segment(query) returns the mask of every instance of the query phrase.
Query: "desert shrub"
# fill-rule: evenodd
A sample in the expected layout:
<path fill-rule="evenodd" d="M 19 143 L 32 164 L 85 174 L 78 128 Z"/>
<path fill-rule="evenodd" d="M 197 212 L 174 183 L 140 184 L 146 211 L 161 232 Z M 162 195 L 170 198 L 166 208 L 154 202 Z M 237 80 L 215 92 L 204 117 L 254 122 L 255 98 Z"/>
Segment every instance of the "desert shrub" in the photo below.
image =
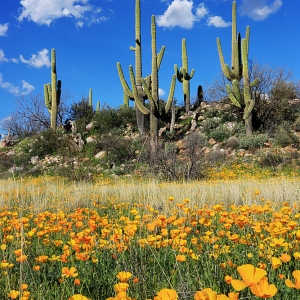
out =
<path fill-rule="evenodd" d="M 240 136 L 239 139 L 239 148 L 245 149 L 254 148 L 259 148 L 263 147 L 264 143 L 268 141 L 268 136 L 264 134 L 251 134 L 253 135 L 248 135 Z"/>
<path fill-rule="evenodd" d="M 300 131 L 300 117 L 299 117 L 293 122 L 292 127 L 293 129 L 298 132 Z"/>
<path fill-rule="evenodd" d="M 280 126 L 278 126 L 273 135 L 274 143 L 276 145 L 280 147 L 285 147 L 289 145 L 292 145 L 298 147 L 299 145 L 299 137 L 292 132 L 292 126 L 291 124 L 287 122 L 283 122 Z"/>
<path fill-rule="evenodd" d="M 16 151 L 15 162 L 16 165 L 24 165 L 29 163 L 31 157 L 36 156 L 43 158 L 47 155 L 61 155 L 67 157 L 73 156 L 74 154 L 78 154 L 78 151 L 72 142 L 69 135 L 64 135 L 61 130 L 56 130 L 48 129 L 33 137 L 22 140 L 16 147 Z"/>
<path fill-rule="evenodd" d="M 217 128 L 219 126 L 219 122 L 217 120 L 210 118 L 206 119 L 201 123 L 202 129 L 203 127 L 203 131 L 206 135 L 210 135 L 209 134 L 212 130 Z"/>
<path fill-rule="evenodd" d="M 203 177 L 201 165 L 202 165 L 202 159 L 203 155 L 201 149 L 207 145 L 207 138 L 197 132 L 193 132 L 185 137 L 183 141 L 184 143 L 184 148 L 180 151 L 183 153 L 179 153 L 176 143 L 172 142 L 165 142 L 161 143 L 156 152 L 156 155 L 151 157 L 149 147 L 146 148 L 141 157 L 145 163 L 149 166 L 149 171 L 152 176 L 158 177 L 164 180 L 178 180 L 199 179 Z"/>
<path fill-rule="evenodd" d="M 125 138 L 121 136 L 110 134 L 106 134 L 101 136 L 101 137 L 97 142 L 96 146 L 94 150 L 94 154 L 99 151 L 106 151 L 107 155 L 102 159 L 103 163 L 107 164 L 108 162 L 118 164 L 128 161 L 132 159 L 136 156 L 135 152 L 136 150 L 137 144 L 136 140 L 134 143 L 132 139 Z"/>
<path fill-rule="evenodd" d="M 234 149 L 238 149 L 239 147 L 239 143 L 238 138 L 237 138 L 233 136 L 229 137 L 225 144 L 226 149 L 227 148 Z"/>
<path fill-rule="evenodd" d="M 259 161 L 259 165 L 263 167 L 273 167 L 277 166 L 283 162 L 283 159 L 281 155 L 277 153 L 274 153 L 269 151 L 262 154 Z"/>
<path fill-rule="evenodd" d="M 106 134 L 114 131 L 115 134 L 123 134 L 126 129 L 128 124 L 130 123 L 133 131 L 137 130 L 136 129 L 136 114 L 134 109 L 129 107 L 120 106 L 119 108 L 113 108 L 105 104 L 100 111 L 97 111 L 94 115 L 93 120 L 96 124 L 95 131 L 99 134 Z"/>
<path fill-rule="evenodd" d="M 211 152 L 206 155 L 205 157 L 208 162 L 213 165 L 219 164 L 225 161 L 226 157 L 225 153 L 217 149 L 217 150 Z"/>
<path fill-rule="evenodd" d="M 232 135 L 238 136 L 242 135 L 242 136 L 246 134 L 246 130 L 245 125 L 243 122 L 237 122 L 233 128 L 232 132 L 231 130 Z"/>
<path fill-rule="evenodd" d="M 211 138 L 212 138 L 218 142 L 222 142 L 229 138 L 232 133 L 231 132 L 227 127 L 222 124 L 223 125 L 218 126 L 217 128 L 212 130 L 208 132 L 208 137 Z"/>
<path fill-rule="evenodd" d="M 94 115 L 94 113 L 93 109 L 89 104 L 89 103 L 88 99 L 83 98 L 77 103 L 73 103 L 70 107 L 68 115 L 69 115 L 69 119 L 76 122 L 76 127 L 78 132 L 84 132 L 85 130 L 86 125 L 90 123 Z"/>
<path fill-rule="evenodd" d="M 208 119 L 209 118 L 219 117 L 220 116 L 220 112 L 217 108 L 213 107 L 212 107 L 208 109 L 205 114 L 204 117 Z"/>

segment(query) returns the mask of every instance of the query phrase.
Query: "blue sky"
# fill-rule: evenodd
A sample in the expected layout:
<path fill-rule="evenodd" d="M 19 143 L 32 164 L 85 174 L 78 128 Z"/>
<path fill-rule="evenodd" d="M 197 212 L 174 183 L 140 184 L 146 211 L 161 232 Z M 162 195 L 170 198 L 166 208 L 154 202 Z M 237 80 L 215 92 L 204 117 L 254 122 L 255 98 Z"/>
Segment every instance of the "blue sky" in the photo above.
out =
<path fill-rule="evenodd" d="M 51 47 L 56 49 L 58 79 L 62 80 L 62 93 L 71 95 L 69 103 L 75 102 L 88 95 L 89 89 L 93 88 L 93 98 L 94 106 L 98 100 L 115 108 L 123 103 L 123 93 L 115 63 L 120 62 L 126 77 L 129 82 L 128 66 L 134 63 L 134 53 L 128 48 L 135 45 L 135 0 L 0 0 L 0 120 L 6 118 L 17 109 L 16 100 L 30 95 L 43 97 L 43 84 L 50 82 L 50 59 Z M 157 44 L 158 50 L 164 45 L 166 49 L 159 73 L 161 98 L 167 98 L 169 87 L 175 64 L 181 67 L 181 38 L 186 38 L 189 66 L 189 71 L 195 68 L 195 74 L 191 81 L 191 97 L 195 96 L 199 83 L 205 88 L 220 76 L 220 66 L 215 38 L 220 37 L 226 62 L 230 65 L 231 37 L 231 0 L 141 0 L 143 77 L 151 72 L 151 15 L 155 15 L 157 23 Z M 295 81 L 300 80 L 300 0 L 237 0 L 237 28 L 244 38 L 247 24 L 251 29 L 249 58 L 261 64 L 268 64 L 272 67 L 283 67 L 293 72 Z M 182 102 L 182 85 L 177 81 L 175 97 Z"/>

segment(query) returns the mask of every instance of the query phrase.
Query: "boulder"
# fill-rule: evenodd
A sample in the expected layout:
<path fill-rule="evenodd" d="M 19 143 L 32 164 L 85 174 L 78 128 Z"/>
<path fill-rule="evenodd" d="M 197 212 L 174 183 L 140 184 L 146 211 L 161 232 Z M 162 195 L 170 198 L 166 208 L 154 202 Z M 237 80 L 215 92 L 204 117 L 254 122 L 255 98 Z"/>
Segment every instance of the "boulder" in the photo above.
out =
<path fill-rule="evenodd" d="M 97 159 L 101 159 L 106 156 L 107 152 L 103 150 L 103 151 L 98 152 L 94 157 Z"/>
<path fill-rule="evenodd" d="M 1 140 L 3 141 L 0 141 L 0 148 L 4 148 L 8 145 L 7 144 L 5 140 Z"/>
<path fill-rule="evenodd" d="M 30 159 L 31 164 L 36 165 L 38 164 L 39 160 L 39 156 L 38 156 L 31 157 L 31 161 Z"/>
<path fill-rule="evenodd" d="M 86 138 L 86 142 L 88 143 L 91 143 L 96 142 L 95 136 L 90 136 Z"/>
<path fill-rule="evenodd" d="M 89 131 L 93 129 L 95 125 L 95 122 L 91 122 L 87 125 L 86 126 L 86 130 Z"/>

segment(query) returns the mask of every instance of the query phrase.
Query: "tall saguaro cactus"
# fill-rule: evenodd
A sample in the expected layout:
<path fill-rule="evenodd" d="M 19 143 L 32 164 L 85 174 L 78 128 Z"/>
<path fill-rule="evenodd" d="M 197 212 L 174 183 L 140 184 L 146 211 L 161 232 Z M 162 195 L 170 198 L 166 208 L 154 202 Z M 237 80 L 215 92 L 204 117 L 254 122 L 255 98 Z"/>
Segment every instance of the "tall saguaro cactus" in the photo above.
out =
<path fill-rule="evenodd" d="M 143 90 L 141 82 L 142 76 L 142 66 L 141 49 L 141 19 L 140 0 L 136 0 L 135 11 L 135 47 L 130 46 L 130 50 L 134 51 L 135 55 L 135 78 L 138 94 L 143 104 L 146 99 L 147 101 L 147 96 Z M 134 100 L 134 96 L 127 83 L 124 76 L 120 63 L 117 63 L 118 72 L 123 89 L 129 100 Z M 136 112 L 138 129 L 141 134 L 144 134 L 145 129 L 144 126 L 144 114 L 139 110 L 136 105 Z"/>
<path fill-rule="evenodd" d="M 183 37 L 182 42 L 182 66 L 179 71 L 178 68 L 177 64 L 174 65 L 175 73 L 179 82 L 183 83 L 183 91 L 186 114 L 190 109 L 190 81 L 192 78 L 194 74 L 195 70 L 193 68 L 190 73 L 189 75 L 188 66 L 188 61 L 186 45 L 186 41 Z"/>
<path fill-rule="evenodd" d="M 172 78 L 170 90 L 167 102 L 165 107 L 163 111 L 160 111 L 159 102 L 159 97 L 158 93 L 159 89 L 159 84 L 158 75 L 159 67 L 161 63 L 163 55 L 163 53 L 161 50 L 157 55 L 156 36 L 156 31 L 155 16 L 153 15 L 151 19 L 151 34 L 152 38 L 151 42 L 152 56 L 152 69 L 150 78 L 145 79 L 141 78 L 141 82 L 150 104 L 150 108 L 147 108 L 142 102 L 139 95 L 137 82 L 134 76 L 133 67 L 129 65 L 130 79 L 131 81 L 134 99 L 137 106 L 142 113 L 150 115 L 150 141 L 152 154 L 155 154 L 157 148 L 158 136 L 158 120 L 162 115 L 167 114 L 171 106 L 173 99 L 175 89 L 176 79 L 175 73 Z"/>
<path fill-rule="evenodd" d="M 218 50 L 222 71 L 227 80 L 231 82 L 231 86 L 227 83 L 226 89 L 231 102 L 236 106 L 244 109 L 243 118 L 245 122 L 246 131 L 247 135 L 252 133 L 252 114 L 255 103 L 255 99 L 251 97 L 251 87 L 256 86 L 259 82 L 257 77 L 253 82 L 250 83 L 249 75 L 248 60 L 250 33 L 250 27 L 247 25 L 246 32 L 246 37 L 242 39 L 239 32 L 237 35 L 236 16 L 236 1 L 233 1 L 232 8 L 232 42 L 231 65 L 231 69 L 224 61 L 220 39 L 217 37 L 217 44 Z M 242 95 L 240 83 L 243 79 L 243 93 Z"/>
<path fill-rule="evenodd" d="M 55 130 L 56 128 L 57 120 L 57 116 L 58 106 L 60 102 L 61 92 L 61 82 L 59 79 L 57 82 L 56 63 L 56 53 L 54 47 L 51 51 L 51 85 L 50 83 L 46 84 L 44 84 L 44 92 L 45 104 L 50 114 L 50 124 L 51 128 Z"/>

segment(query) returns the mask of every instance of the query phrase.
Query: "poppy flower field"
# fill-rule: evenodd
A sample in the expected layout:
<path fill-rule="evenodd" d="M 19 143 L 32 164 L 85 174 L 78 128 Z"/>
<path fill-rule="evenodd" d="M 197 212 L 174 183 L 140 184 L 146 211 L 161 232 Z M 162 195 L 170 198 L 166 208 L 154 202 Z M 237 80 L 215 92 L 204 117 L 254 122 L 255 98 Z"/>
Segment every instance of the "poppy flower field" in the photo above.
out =
<path fill-rule="evenodd" d="M 0 182 L 0 299 L 60 299 L 64 300 L 129 299 L 171 300 L 176 299 L 214 300 L 235 299 L 300 299 L 300 231 L 299 227 L 300 211 L 300 187 L 299 178 L 278 177 L 267 179 L 254 179 L 214 180 L 180 183 L 164 183 L 149 179 L 109 179 L 100 177 L 92 183 L 85 182 L 79 183 L 69 182 L 64 179 L 44 176 L 30 179 L 8 179 Z"/>

